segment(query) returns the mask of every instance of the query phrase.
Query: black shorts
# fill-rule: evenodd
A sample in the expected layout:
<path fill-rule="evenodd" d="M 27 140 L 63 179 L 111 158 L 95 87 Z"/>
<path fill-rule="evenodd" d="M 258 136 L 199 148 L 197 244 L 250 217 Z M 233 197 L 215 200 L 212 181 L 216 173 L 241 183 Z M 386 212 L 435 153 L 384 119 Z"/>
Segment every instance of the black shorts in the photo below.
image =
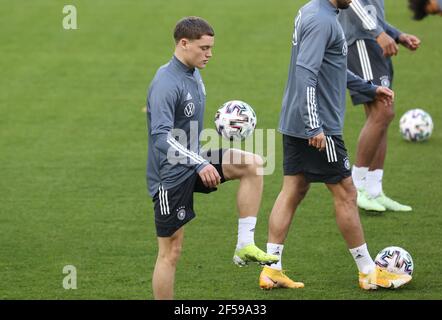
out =
<path fill-rule="evenodd" d="M 335 184 L 350 176 L 351 177 L 350 164 L 344 142 L 341 136 L 326 136 L 326 150 L 320 151 L 314 147 L 308 145 L 308 140 L 285 135 L 283 135 L 283 152 L 284 156 L 283 165 L 285 176 L 291 176 L 299 174 L 303 174 L 308 182 L 321 182 L 329 184 Z"/>
<path fill-rule="evenodd" d="M 393 76 L 394 74 L 392 61 L 390 57 L 384 57 L 382 49 L 375 40 L 364 40 L 358 40 L 349 47 L 348 60 L 348 69 L 365 80 L 370 81 L 376 85 L 392 88 Z M 350 94 L 354 105 L 364 104 L 374 101 L 372 97 L 350 90 Z"/>
<path fill-rule="evenodd" d="M 195 213 L 193 207 L 193 192 L 204 193 L 210 193 L 217 190 L 217 188 L 207 188 L 203 183 L 199 175 L 195 173 L 179 185 L 169 189 L 165 189 L 160 185 L 159 190 L 153 197 L 155 216 L 155 224 L 158 237 L 170 237 L 180 228 L 195 217 Z M 209 150 L 201 155 L 213 165 L 217 170 L 221 177 L 221 183 L 226 182 L 222 169 L 222 157 L 226 149 L 220 149 L 218 150 Z"/>

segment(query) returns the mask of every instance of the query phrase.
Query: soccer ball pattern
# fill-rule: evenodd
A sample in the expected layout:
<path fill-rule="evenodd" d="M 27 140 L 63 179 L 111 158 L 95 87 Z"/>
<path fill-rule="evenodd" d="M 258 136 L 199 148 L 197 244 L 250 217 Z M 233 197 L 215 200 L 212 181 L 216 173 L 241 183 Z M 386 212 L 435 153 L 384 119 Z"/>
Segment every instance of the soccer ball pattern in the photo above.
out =
<path fill-rule="evenodd" d="M 400 274 L 405 274 L 412 275 L 414 268 L 414 264 L 411 255 L 404 249 L 400 247 L 391 246 L 385 248 L 379 252 L 375 259 L 375 264 L 381 267 L 386 269 L 390 272 Z"/>
<path fill-rule="evenodd" d="M 256 115 L 252 107 L 243 101 L 233 100 L 234 101 L 229 101 L 223 104 L 215 114 L 215 124 L 217 132 L 223 137 L 228 140 L 241 140 L 245 139 L 251 135 L 256 127 L 257 119 Z"/>
<path fill-rule="evenodd" d="M 431 117 L 428 113 L 421 109 L 412 109 L 405 113 L 400 119 L 400 132 L 402 136 L 405 140 L 417 142 L 424 141 L 429 139 L 432 133 L 433 129 L 433 122 Z"/>

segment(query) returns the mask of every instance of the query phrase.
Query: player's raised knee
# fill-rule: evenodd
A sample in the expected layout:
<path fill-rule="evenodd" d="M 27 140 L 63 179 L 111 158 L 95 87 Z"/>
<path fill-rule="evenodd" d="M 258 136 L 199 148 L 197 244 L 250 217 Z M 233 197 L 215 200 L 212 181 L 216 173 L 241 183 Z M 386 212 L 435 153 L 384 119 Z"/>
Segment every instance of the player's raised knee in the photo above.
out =
<path fill-rule="evenodd" d="M 264 160 L 260 155 L 254 154 L 247 154 L 246 156 L 247 172 L 248 174 L 255 175 L 262 175 L 262 169 L 264 165 Z"/>

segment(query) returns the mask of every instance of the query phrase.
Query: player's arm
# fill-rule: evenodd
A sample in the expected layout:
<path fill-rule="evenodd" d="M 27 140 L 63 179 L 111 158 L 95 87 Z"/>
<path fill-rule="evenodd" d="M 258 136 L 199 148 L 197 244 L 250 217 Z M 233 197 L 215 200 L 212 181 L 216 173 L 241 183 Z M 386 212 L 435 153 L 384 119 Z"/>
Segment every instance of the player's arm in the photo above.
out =
<path fill-rule="evenodd" d="M 156 88 L 153 90 L 149 96 L 148 106 L 151 119 L 151 132 L 154 148 L 159 152 L 167 156 L 168 161 L 172 163 L 186 166 L 190 169 L 195 169 L 199 172 L 210 163 L 199 155 L 184 147 L 178 140 L 184 140 L 188 138 L 183 133 L 178 130 L 174 130 L 174 125 L 175 105 L 179 98 L 179 90 L 166 84 L 157 84 Z"/>
<path fill-rule="evenodd" d="M 396 42 L 401 44 L 408 49 L 412 51 L 414 51 L 418 49 L 420 45 L 421 42 L 419 38 L 413 35 L 405 33 L 399 30 L 393 26 L 388 23 L 386 23 L 386 31 L 388 35 L 396 41 Z"/>
<path fill-rule="evenodd" d="M 387 23 L 387 32 L 394 38 L 396 42 L 401 44 L 408 49 L 412 51 L 415 51 L 420 47 L 421 41 L 417 36 L 405 33 L 402 32 L 391 25 Z"/>
<path fill-rule="evenodd" d="M 187 136 L 178 130 L 174 130 L 174 118 L 176 101 L 179 99 L 179 93 L 177 89 L 167 85 L 159 86 L 152 92 L 149 98 L 149 104 L 151 107 L 150 113 L 151 119 L 151 129 L 154 148 L 159 152 L 165 154 L 171 163 L 188 167 L 191 170 L 196 170 L 205 186 L 213 188 L 220 184 L 221 178 L 215 167 L 202 157 L 194 152 L 186 148 L 179 142 L 180 138 L 176 139 L 176 137 L 181 137 L 187 145 Z"/>
<path fill-rule="evenodd" d="M 399 43 L 399 37 L 402 33 L 402 32 L 393 26 L 386 22 L 386 30 L 385 30 L 387 34 L 391 37 L 397 42 Z"/>
<path fill-rule="evenodd" d="M 378 86 L 373 85 L 372 83 L 361 78 L 349 70 L 347 70 L 347 88 L 350 90 L 355 91 L 361 94 L 367 95 L 372 98 L 378 100 L 382 101 L 386 106 L 391 106 L 394 101 L 394 92 L 390 89 L 386 87 Z"/>
<path fill-rule="evenodd" d="M 300 24 L 298 32 L 300 32 L 298 44 L 299 48 L 295 73 L 296 81 L 295 99 L 301 102 L 301 111 L 305 129 L 305 133 L 309 140 L 309 145 L 316 147 L 320 150 L 324 150 L 326 139 L 323 132 L 321 118 L 317 102 L 317 93 L 318 75 L 331 34 L 331 27 L 327 21 L 311 20 Z"/>

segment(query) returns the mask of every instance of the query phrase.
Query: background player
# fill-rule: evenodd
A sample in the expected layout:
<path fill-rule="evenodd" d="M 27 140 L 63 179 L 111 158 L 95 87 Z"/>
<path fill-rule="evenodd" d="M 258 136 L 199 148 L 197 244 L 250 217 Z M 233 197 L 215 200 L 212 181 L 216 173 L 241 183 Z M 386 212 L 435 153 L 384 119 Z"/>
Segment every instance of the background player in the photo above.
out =
<path fill-rule="evenodd" d="M 430 15 L 436 15 L 434 14 L 442 15 L 442 0 L 409 0 L 409 7 L 410 9 L 414 14 L 413 18 L 416 20 L 421 20 L 427 16 Z"/>
<path fill-rule="evenodd" d="M 385 17 L 383 0 L 353 0 L 349 10 L 343 10 L 338 17 L 344 31 L 349 45 L 348 66 L 350 70 L 364 79 L 375 84 L 391 88 L 393 79 L 393 65 L 390 57 L 398 53 L 398 43 L 413 51 L 418 49 L 421 41 L 415 36 L 403 33 L 386 22 Z M 411 207 L 399 203 L 386 196 L 383 191 L 382 183 L 387 146 L 387 134 L 389 126 L 394 117 L 394 105 L 387 106 L 381 101 L 367 95 L 356 92 L 350 89 L 350 94 L 354 105 L 364 104 L 366 116 L 366 122 L 360 133 L 357 147 L 356 158 L 352 173 L 353 180 L 358 192 L 357 206 L 367 210 L 378 211 L 392 210 L 397 211 L 412 211 Z"/>

